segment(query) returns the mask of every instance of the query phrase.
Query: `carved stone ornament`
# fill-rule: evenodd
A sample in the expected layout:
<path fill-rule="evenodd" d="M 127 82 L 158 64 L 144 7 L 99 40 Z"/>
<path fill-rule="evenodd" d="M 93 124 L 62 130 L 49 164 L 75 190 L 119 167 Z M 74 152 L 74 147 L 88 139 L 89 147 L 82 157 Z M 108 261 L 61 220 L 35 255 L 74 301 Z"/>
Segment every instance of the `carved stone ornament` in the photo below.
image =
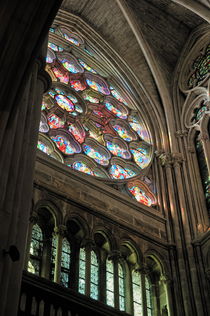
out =
<path fill-rule="evenodd" d="M 188 131 L 186 130 L 179 130 L 175 132 L 176 137 L 178 137 L 182 138 L 187 136 L 188 135 Z"/>
<path fill-rule="evenodd" d="M 159 163 L 160 161 L 161 166 L 170 167 L 174 166 L 178 164 L 180 164 L 184 162 L 184 159 L 181 153 L 161 153 L 161 154 L 156 156 L 159 158 Z"/>

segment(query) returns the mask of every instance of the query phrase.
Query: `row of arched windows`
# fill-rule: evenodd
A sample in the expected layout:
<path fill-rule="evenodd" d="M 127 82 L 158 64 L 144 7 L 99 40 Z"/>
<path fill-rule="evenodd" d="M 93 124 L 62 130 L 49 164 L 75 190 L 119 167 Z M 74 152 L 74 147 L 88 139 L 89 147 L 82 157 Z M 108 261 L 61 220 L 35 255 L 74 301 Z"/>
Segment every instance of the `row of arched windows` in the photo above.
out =
<path fill-rule="evenodd" d="M 111 251 L 111 247 L 108 237 L 102 232 L 96 232 L 92 240 L 85 238 L 81 229 L 77 223 L 73 221 L 68 222 L 66 227 L 62 226 L 56 232 L 49 219 L 49 211 L 42 209 L 43 215 L 31 227 L 29 246 L 29 252 L 26 265 L 27 271 L 38 276 L 47 278 L 54 282 L 57 282 L 65 288 L 69 288 L 89 297 L 104 303 L 109 306 L 136 316 L 144 315 L 149 316 L 155 315 L 154 311 L 156 299 L 155 300 L 157 286 L 153 286 L 152 281 L 151 274 L 146 274 L 139 262 L 138 254 L 132 245 L 124 243 L 120 250 Z M 43 218 L 49 220 L 47 225 L 43 222 Z"/>

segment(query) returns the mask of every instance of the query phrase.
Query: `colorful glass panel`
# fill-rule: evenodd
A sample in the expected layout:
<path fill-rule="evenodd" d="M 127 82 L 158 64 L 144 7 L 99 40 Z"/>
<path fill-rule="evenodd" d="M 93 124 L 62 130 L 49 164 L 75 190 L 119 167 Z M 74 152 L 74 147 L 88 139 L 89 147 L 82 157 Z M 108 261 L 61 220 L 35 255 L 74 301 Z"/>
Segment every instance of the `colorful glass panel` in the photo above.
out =
<path fill-rule="evenodd" d="M 80 46 L 80 44 L 78 40 L 74 37 L 67 35 L 69 34 L 63 33 L 65 39 L 67 40 L 71 43 L 77 46 Z"/>
<path fill-rule="evenodd" d="M 58 117 L 57 115 L 53 114 L 52 114 L 48 116 L 48 123 L 50 127 L 50 128 L 54 129 L 58 128 L 62 128 L 64 125 L 64 124 L 63 120 Z"/>
<path fill-rule="evenodd" d="M 69 131 L 79 143 L 83 143 L 84 141 L 85 135 L 82 134 L 77 126 L 73 124 L 71 124 L 71 126 L 70 124 L 68 128 L 69 130 Z"/>
<path fill-rule="evenodd" d="M 126 119 L 127 118 L 127 114 L 125 113 L 123 113 L 123 111 L 118 109 L 118 108 L 109 102 L 105 102 L 105 105 L 108 110 L 118 117 L 122 119 Z"/>
<path fill-rule="evenodd" d="M 78 161 L 76 162 L 74 162 L 71 167 L 76 170 L 80 171 L 93 176 L 95 175 L 91 168 L 88 167 L 84 162 Z"/>
<path fill-rule="evenodd" d="M 129 142 L 133 140 L 134 140 L 134 139 L 127 129 L 124 127 L 118 124 L 116 124 L 112 126 L 114 129 L 118 134 L 121 138 L 128 142 Z"/>
<path fill-rule="evenodd" d="M 139 136 L 139 137 L 148 143 L 151 143 L 149 135 L 147 131 L 141 124 L 137 118 L 133 116 L 130 116 L 129 119 L 129 123 L 132 128 Z"/>
<path fill-rule="evenodd" d="M 91 96 L 92 95 L 87 94 L 83 94 L 85 95 L 83 96 L 85 100 L 90 102 L 93 103 L 97 103 L 95 104 L 99 103 L 99 99 Z"/>
<path fill-rule="evenodd" d="M 69 80 L 69 75 L 67 73 L 63 73 L 59 68 L 53 67 L 52 69 L 54 74 L 56 77 L 57 78 L 61 81 L 60 82 L 67 84 L 68 84 Z"/>
<path fill-rule="evenodd" d="M 50 275 L 50 280 L 53 281 L 54 281 L 55 264 L 56 256 L 57 240 L 55 234 L 52 238 L 51 254 Z"/>
<path fill-rule="evenodd" d="M 31 240 L 29 254 L 30 252 L 30 259 L 28 265 L 28 271 L 37 275 L 40 275 L 41 271 L 41 264 L 43 248 L 43 234 L 41 229 L 38 224 L 35 224 L 32 229 L 32 235 Z"/>
<path fill-rule="evenodd" d="M 134 196 L 137 201 L 145 205 L 150 206 L 152 205 L 152 201 L 140 187 L 136 185 L 135 187 L 135 185 L 130 188 L 129 189 L 130 193 Z"/>
<path fill-rule="evenodd" d="M 74 105 L 66 96 L 62 95 L 56 95 L 55 98 L 56 101 L 59 106 L 65 110 L 69 112 L 75 111 L 74 110 Z"/>
<path fill-rule="evenodd" d="M 122 158 L 127 159 L 129 158 L 128 152 L 127 150 L 123 148 L 119 145 L 110 141 L 108 141 L 107 140 L 106 145 L 108 149 L 113 155 L 118 156 Z"/>
<path fill-rule="evenodd" d="M 125 179 L 130 178 L 136 176 L 136 173 L 132 170 L 128 168 L 124 168 L 119 165 L 115 164 L 114 165 L 113 164 L 109 170 L 109 172 L 112 178 L 115 179 Z"/>
<path fill-rule="evenodd" d="M 150 156 L 148 155 L 148 151 L 144 148 L 138 147 L 140 148 L 134 149 L 130 149 L 130 150 L 134 157 L 134 161 L 135 161 L 137 165 L 143 169 L 144 168 L 149 165 L 150 160 Z"/>
<path fill-rule="evenodd" d="M 51 136 L 51 138 L 55 143 L 59 150 L 65 154 L 70 155 L 74 154 L 76 151 L 74 147 L 66 138 L 60 135 L 56 135 L 58 136 Z"/>
<path fill-rule="evenodd" d="M 80 71 L 80 69 L 76 66 L 74 61 L 71 61 L 66 58 L 62 58 L 61 60 L 60 58 L 60 61 L 62 64 L 69 72 L 74 73 L 79 73 Z"/>
<path fill-rule="evenodd" d="M 82 91 L 86 89 L 86 85 L 84 84 L 79 80 L 71 80 L 70 83 L 71 87 L 75 90 L 78 91 Z"/>
<path fill-rule="evenodd" d="M 109 161 L 109 160 L 105 154 L 103 154 L 96 150 L 92 147 L 90 145 L 84 144 L 83 147 L 85 154 L 92 158 L 98 163 L 105 166 L 108 165 Z"/>
<path fill-rule="evenodd" d="M 88 78 L 86 78 L 86 81 L 89 87 L 96 91 L 97 91 L 105 95 L 107 95 L 110 93 L 107 90 L 107 89 L 104 85 L 99 83 L 99 82 L 94 81 L 96 80 L 92 80 Z"/>
<path fill-rule="evenodd" d="M 39 140 L 37 146 L 38 149 L 49 155 L 51 154 L 51 151 L 49 147 L 45 144 Z"/>
<path fill-rule="evenodd" d="M 111 93 L 113 96 L 114 97 L 119 101 L 125 104 L 126 106 L 127 104 L 127 103 L 117 91 L 118 90 L 116 90 L 111 87 L 110 86 L 111 92 Z"/>
<path fill-rule="evenodd" d="M 83 68 L 84 68 L 90 72 L 96 74 L 97 72 L 82 60 L 80 58 L 79 61 Z"/>
<path fill-rule="evenodd" d="M 48 47 L 57 52 L 62 52 L 63 50 L 63 48 L 62 47 L 50 42 L 48 42 Z"/>

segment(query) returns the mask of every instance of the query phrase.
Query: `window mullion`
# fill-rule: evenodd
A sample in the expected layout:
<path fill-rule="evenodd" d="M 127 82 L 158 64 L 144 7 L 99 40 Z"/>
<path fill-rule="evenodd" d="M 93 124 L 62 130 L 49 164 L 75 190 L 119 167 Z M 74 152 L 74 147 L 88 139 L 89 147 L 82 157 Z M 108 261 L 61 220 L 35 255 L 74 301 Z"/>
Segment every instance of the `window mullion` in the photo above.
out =
<path fill-rule="evenodd" d="M 141 273 L 141 282 L 142 298 L 142 307 L 143 315 L 146 316 L 147 316 L 147 303 L 146 294 L 145 279 L 145 273 Z"/>

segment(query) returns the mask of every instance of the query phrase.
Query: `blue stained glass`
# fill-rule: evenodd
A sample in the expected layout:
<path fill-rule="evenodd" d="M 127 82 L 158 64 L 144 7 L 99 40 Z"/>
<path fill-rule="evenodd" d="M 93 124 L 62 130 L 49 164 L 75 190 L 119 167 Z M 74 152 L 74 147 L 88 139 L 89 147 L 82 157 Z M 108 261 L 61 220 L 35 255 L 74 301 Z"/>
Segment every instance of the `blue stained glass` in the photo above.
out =
<path fill-rule="evenodd" d="M 107 155 L 104 155 L 95 150 L 90 146 L 86 144 L 84 144 L 83 147 L 85 154 L 92 158 L 98 163 L 102 165 L 108 165 L 109 162 L 106 156 Z"/>
<path fill-rule="evenodd" d="M 117 164 L 113 165 L 112 165 L 109 171 L 110 174 L 113 179 L 125 179 L 130 178 L 136 175 L 136 173 L 132 170 L 128 168 L 124 168 L 119 165 L 115 165 Z"/>
<path fill-rule="evenodd" d="M 129 133 L 126 128 L 123 127 L 117 124 L 115 125 L 113 125 L 114 130 L 118 133 L 118 135 L 126 141 L 129 142 L 133 140 L 133 138 Z"/>
<path fill-rule="evenodd" d="M 86 272 L 86 254 L 85 249 L 81 248 L 80 250 L 79 263 L 79 291 L 81 294 L 85 294 Z"/>
<path fill-rule="evenodd" d="M 108 149 L 113 155 L 121 157 L 127 159 L 128 157 L 129 159 L 128 154 L 127 150 L 122 148 L 122 147 L 117 144 L 115 144 L 109 141 L 107 141 L 106 144 Z"/>
<path fill-rule="evenodd" d="M 118 117 L 122 119 L 126 119 L 127 118 L 127 114 L 125 113 L 122 112 L 124 111 L 121 111 L 115 106 L 109 102 L 105 102 L 105 105 L 107 109 Z"/>
<path fill-rule="evenodd" d="M 51 139 L 56 143 L 56 145 L 63 153 L 68 154 L 70 155 L 75 153 L 75 149 L 68 140 L 63 137 L 59 135 L 58 135 L 54 137 L 52 135 Z"/>

